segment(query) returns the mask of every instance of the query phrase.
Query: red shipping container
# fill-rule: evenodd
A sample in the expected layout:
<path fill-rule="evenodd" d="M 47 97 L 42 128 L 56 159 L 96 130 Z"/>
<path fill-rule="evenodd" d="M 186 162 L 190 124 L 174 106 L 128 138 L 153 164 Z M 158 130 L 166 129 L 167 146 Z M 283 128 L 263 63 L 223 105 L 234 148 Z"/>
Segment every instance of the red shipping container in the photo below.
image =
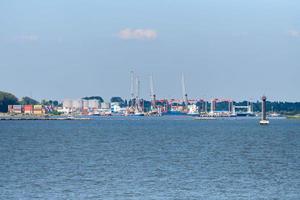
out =
<path fill-rule="evenodd" d="M 31 105 L 25 105 L 24 107 L 24 111 L 32 111 L 33 110 L 33 106 Z"/>

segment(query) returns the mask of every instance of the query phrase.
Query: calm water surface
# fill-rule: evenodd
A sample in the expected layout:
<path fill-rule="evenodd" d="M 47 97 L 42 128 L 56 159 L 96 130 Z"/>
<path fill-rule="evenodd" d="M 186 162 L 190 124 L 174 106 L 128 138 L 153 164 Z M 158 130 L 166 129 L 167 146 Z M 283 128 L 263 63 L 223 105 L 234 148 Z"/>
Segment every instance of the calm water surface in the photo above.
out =
<path fill-rule="evenodd" d="M 140 200 L 157 199 L 167 200 L 172 199 L 203 199 L 207 200 L 238 199 L 291 199 L 300 200 L 300 121 L 294 120 L 272 120 L 270 126 L 259 126 L 258 121 L 253 119 L 200 121 L 172 117 L 154 118 L 146 118 L 104 118 L 87 121 L 0 121 L 0 199 L 115 199 L 119 200 L 128 199 Z"/>

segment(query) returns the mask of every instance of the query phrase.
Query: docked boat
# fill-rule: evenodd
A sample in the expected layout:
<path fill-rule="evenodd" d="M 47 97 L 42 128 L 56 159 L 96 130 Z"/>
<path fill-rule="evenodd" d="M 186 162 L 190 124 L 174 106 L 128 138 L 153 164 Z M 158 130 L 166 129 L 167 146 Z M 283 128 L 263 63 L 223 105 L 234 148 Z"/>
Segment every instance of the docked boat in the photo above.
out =
<path fill-rule="evenodd" d="M 236 115 L 238 117 L 253 117 L 256 115 L 254 113 L 244 112 L 236 112 L 235 116 Z"/>
<path fill-rule="evenodd" d="M 260 125 L 268 125 L 269 124 L 269 120 L 260 120 Z"/>
<path fill-rule="evenodd" d="M 136 112 L 132 115 L 135 116 L 144 116 L 144 113 L 140 112 Z"/>
<path fill-rule="evenodd" d="M 187 113 L 180 111 L 171 111 L 173 110 L 165 112 L 164 111 L 163 115 L 187 115 Z"/>
<path fill-rule="evenodd" d="M 267 116 L 270 117 L 276 117 L 274 118 L 278 117 L 281 117 L 281 114 L 274 112 L 271 113 Z"/>
<path fill-rule="evenodd" d="M 214 117 L 211 116 L 212 117 L 208 116 L 200 116 L 198 117 L 194 117 L 194 120 L 215 120 L 218 118 Z"/>
<path fill-rule="evenodd" d="M 197 108 L 196 104 L 191 104 L 193 105 L 188 105 L 188 110 L 187 108 L 188 112 L 187 110 L 187 115 L 192 116 L 199 116 L 200 114 L 199 113 L 198 106 Z"/>
<path fill-rule="evenodd" d="M 151 112 L 146 113 L 147 116 L 162 116 L 162 114 L 160 110 L 155 109 L 153 110 L 149 111 Z"/>

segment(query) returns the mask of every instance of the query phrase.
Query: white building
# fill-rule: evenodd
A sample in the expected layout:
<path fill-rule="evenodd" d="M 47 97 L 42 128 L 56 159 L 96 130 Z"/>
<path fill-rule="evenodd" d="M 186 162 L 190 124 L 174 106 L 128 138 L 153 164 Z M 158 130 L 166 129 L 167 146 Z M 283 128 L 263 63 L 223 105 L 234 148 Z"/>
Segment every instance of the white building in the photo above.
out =
<path fill-rule="evenodd" d="M 102 102 L 101 105 L 101 109 L 110 109 L 110 103 L 108 103 Z"/>
<path fill-rule="evenodd" d="M 82 103 L 83 105 L 82 100 L 72 100 L 72 109 L 75 110 L 81 110 L 82 108 Z"/>
<path fill-rule="evenodd" d="M 59 112 L 65 114 L 70 114 L 71 112 L 71 108 L 62 107 L 58 107 L 57 110 Z"/>
<path fill-rule="evenodd" d="M 71 111 L 81 110 L 82 108 L 82 100 L 71 100 L 67 99 L 69 100 L 64 100 L 63 103 L 63 108 L 65 109 L 69 109 Z"/>
<path fill-rule="evenodd" d="M 70 109 L 72 108 L 72 100 L 64 100 L 63 103 L 63 108 Z"/>
<path fill-rule="evenodd" d="M 71 112 L 76 112 L 84 110 L 88 110 L 90 111 L 94 110 L 99 109 L 100 105 L 98 100 L 85 100 L 81 99 L 75 100 L 70 100 L 68 99 L 63 101 L 63 108 L 65 111 L 68 110 Z M 110 108 L 110 107 L 111 106 L 107 107 Z"/>
<path fill-rule="evenodd" d="M 111 111 L 115 113 L 117 113 L 121 112 L 122 109 L 121 108 L 120 103 L 116 102 L 112 102 L 111 105 Z"/>

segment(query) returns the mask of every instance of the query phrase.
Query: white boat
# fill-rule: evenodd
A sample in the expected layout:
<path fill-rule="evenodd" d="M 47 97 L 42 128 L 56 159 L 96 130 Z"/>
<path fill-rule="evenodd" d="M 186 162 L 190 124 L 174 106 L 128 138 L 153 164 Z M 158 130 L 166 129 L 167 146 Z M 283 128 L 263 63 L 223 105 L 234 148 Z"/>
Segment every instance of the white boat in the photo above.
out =
<path fill-rule="evenodd" d="M 269 117 L 281 117 L 281 114 L 274 112 L 273 112 L 269 114 Z"/>
<path fill-rule="evenodd" d="M 197 112 L 191 113 L 193 112 L 190 112 L 186 114 L 189 116 L 199 116 L 199 113 Z"/>
<path fill-rule="evenodd" d="M 144 113 L 140 112 L 136 112 L 135 111 L 134 116 L 144 116 Z"/>
<path fill-rule="evenodd" d="M 142 112 L 140 112 L 136 111 L 136 112 L 131 113 L 133 112 L 125 112 L 124 116 L 142 116 L 146 115 Z"/>
<path fill-rule="evenodd" d="M 214 117 L 204 116 L 200 117 L 202 116 L 198 117 L 195 117 L 194 120 L 215 120 L 218 119 Z"/>
<path fill-rule="evenodd" d="M 269 124 L 269 120 L 260 120 L 260 125 L 268 125 Z"/>
<path fill-rule="evenodd" d="M 194 104 L 190 105 L 188 105 L 188 109 L 186 110 L 188 110 L 187 115 L 192 116 L 199 116 L 200 114 L 198 110 L 198 107 Z"/>

